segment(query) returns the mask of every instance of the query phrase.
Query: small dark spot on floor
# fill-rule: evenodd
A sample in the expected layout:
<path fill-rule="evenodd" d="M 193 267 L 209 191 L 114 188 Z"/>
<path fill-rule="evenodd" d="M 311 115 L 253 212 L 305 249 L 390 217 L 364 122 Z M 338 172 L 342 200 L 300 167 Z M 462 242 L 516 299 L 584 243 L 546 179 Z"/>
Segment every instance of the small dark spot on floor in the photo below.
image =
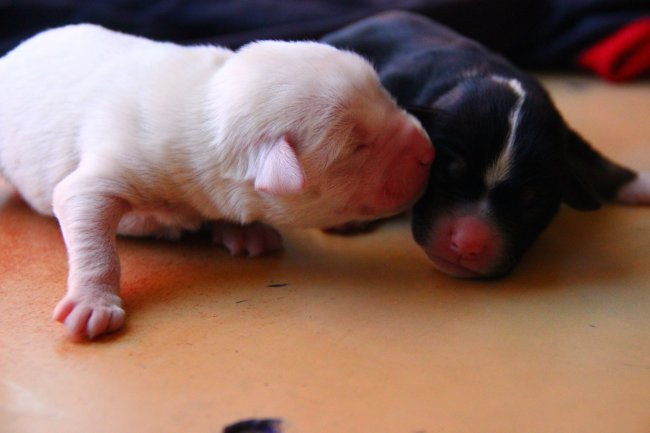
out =
<path fill-rule="evenodd" d="M 280 427 L 281 425 L 281 420 L 277 419 L 250 419 L 246 420 L 240 421 L 225 427 L 222 433 L 281 433 Z"/>

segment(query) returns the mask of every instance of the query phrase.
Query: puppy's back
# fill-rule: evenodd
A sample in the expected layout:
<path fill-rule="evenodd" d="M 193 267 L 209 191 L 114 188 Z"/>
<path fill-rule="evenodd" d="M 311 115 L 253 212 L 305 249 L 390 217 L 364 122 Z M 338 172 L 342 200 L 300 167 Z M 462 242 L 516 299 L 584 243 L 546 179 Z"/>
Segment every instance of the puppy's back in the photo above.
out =
<path fill-rule="evenodd" d="M 51 194 L 54 186 L 79 164 L 82 131 L 91 122 L 102 123 L 103 128 L 97 136 L 118 145 L 121 135 L 133 132 L 124 127 L 114 128 L 106 113 L 116 114 L 122 118 L 133 116 L 133 110 L 142 109 L 142 103 L 160 107 L 161 93 L 172 91 L 181 95 L 185 90 L 181 84 L 195 82 L 198 74 L 207 74 L 222 64 L 232 52 L 228 50 L 209 46 L 186 48 L 170 43 L 158 42 L 116 32 L 92 24 L 79 24 L 45 31 L 24 42 L 0 59 L 0 173 L 15 185 L 32 206 L 42 213 L 50 214 Z M 193 75 L 195 80 L 183 80 L 182 75 Z M 93 138 L 91 145 L 104 145 Z"/>

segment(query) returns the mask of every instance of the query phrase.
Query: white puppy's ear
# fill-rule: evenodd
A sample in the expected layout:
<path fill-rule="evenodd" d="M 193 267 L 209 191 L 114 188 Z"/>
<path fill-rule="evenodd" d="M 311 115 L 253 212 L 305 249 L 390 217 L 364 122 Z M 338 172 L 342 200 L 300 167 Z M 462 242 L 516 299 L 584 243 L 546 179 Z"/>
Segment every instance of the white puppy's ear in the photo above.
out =
<path fill-rule="evenodd" d="M 305 175 L 295 152 L 285 136 L 272 143 L 269 143 L 270 149 L 266 155 L 260 163 L 259 170 L 256 176 L 254 185 L 256 190 L 276 194 L 292 194 L 297 193 L 303 190 L 305 185 Z"/>

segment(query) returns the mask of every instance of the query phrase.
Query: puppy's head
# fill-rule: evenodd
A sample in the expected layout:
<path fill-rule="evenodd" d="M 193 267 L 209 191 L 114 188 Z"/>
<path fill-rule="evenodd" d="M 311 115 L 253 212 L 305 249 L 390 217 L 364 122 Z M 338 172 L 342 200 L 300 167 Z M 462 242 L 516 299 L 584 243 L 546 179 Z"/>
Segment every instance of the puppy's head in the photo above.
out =
<path fill-rule="evenodd" d="M 417 199 L 424 189 L 434 154 L 432 145 L 417 119 L 399 108 L 380 84 L 377 74 L 369 63 L 357 55 L 314 42 L 291 42 L 265 41 L 245 46 L 230 59 L 219 73 L 220 98 L 234 107 L 220 115 L 226 132 L 237 136 L 225 141 L 233 143 L 244 143 L 249 156 L 246 176 L 250 179 L 264 204 L 265 220 L 273 224 L 308 227 L 327 227 L 353 220 L 373 219 L 403 211 Z"/>
<path fill-rule="evenodd" d="M 426 192 L 414 207 L 412 228 L 416 241 L 421 245 L 436 267 L 446 273 L 460 277 L 495 277 L 507 273 L 553 218 L 562 201 L 577 209 L 596 209 L 600 205 L 593 193 L 578 180 L 567 155 L 568 141 L 573 137 L 545 92 L 539 86 L 529 91 L 520 81 L 497 76 L 490 76 L 465 80 L 437 101 L 433 111 L 419 115 L 438 150 Z"/>

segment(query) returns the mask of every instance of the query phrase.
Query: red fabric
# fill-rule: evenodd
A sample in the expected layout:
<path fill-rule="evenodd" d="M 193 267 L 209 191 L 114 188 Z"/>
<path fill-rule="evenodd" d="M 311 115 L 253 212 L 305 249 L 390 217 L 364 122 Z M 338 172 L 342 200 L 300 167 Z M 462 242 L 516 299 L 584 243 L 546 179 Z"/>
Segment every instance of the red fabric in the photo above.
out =
<path fill-rule="evenodd" d="M 641 77 L 650 73 L 650 17 L 645 17 L 628 24 L 613 34 L 580 53 L 578 57 L 578 64 L 595 72 L 602 77 L 611 81 L 623 81 Z"/>

